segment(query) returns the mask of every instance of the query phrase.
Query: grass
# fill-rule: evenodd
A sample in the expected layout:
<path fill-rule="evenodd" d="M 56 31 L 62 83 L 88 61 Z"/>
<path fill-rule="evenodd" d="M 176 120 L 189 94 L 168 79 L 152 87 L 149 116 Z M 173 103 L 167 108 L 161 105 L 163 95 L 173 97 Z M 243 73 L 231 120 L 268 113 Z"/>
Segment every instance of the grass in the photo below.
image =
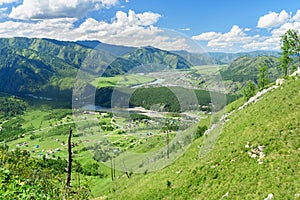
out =
<path fill-rule="evenodd" d="M 249 106 L 243 110 L 237 112 L 230 116 L 230 120 L 226 123 L 222 129 L 222 133 L 214 132 L 207 138 L 203 137 L 195 141 L 184 155 L 169 166 L 159 171 L 145 175 L 141 174 L 136 174 L 130 179 L 122 178 L 110 183 L 110 185 L 101 192 L 102 196 L 106 196 L 110 199 L 220 199 L 228 192 L 228 199 L 263 199 L 272 193 L 275 199 L 297 199 L 300 193 L 300 189 L 299 185 L 300 181 L 300 152 L 300 123 L 299 112 L 300 108 L 299 95 L 299 91 L 300 80 L 286 82 L 282 87 L 268 93 L 258 102 Z M 213 149 L 204 157 L 200 159 L 199 155 L 203 141 L 215 135 L 219 137 Z M 264 147 L 264 156 L 262 165 L 258 163 L 257 159 L 250 157 L 251 148 L 244 147 L 248 143 L 254 148 L 260 145 Z"/>
<path fill-rule="evenodd" d="M 219 71 L 221 67 L 220 65 L 200 65 L 202 66 L 197 66 L 191 67 L 193 68 L 191 69 L 196 71 L 196 73 L 204 75 L 205 74 L 215 73 Z"/>
<path fill-rule="evenodd" d="M 150 153 L 163 145 L 165 141 L 165 135 L 154 132 L 152 137 L 145 141 L 146 137 L 147 127 L 143 125 L 138 129 L 128 134 L 119 134 L 115 131 L 99 131 L 98 122 L 111 123 L 111 118 L 98 118 L 94 115 L 85 114 L 85 120 L 76 124 L 83 129 L 73 133 L 78 134 L 82 131 L 86 134 L 79 137 L 73 137 L 73 141 L 79 144 L 73 150 L 79 152 L 74 154 L 74 159 L 78 161 L 86 168 L 95 163 L 92 151 L 80 151 L 85 147 L 92 146 L 107 136 L 111 142 L 123 141 L 125 148 L 134 147 L 129 151 L 136 155 L 124 154 L 118 157 L 117 178 L 111 182 L 110 173 L 110 160 L 105 163 L 100 163 L 99 171 L 105 175 L 102 179 L 97 176 L 85 176 L 91 186 L 92 193 L 95 197 L 100 196 L 112 199 L 220 199 L 228 192 L 228 199 L 265 199 L 270 192 L 278 199 L 296 199 L 300 191 L 299 185 L 300 181 L 300 145 L 299 90 L 300 80 L 289 80 L 281 87 L 270 92 L 255 104 L 252 104 L 243 110 L 235 112 L 224 126 L 219 126 L 207 136 L 203 136 L 190 144 L 188 150 L 180 157 L 163 169 L 152 172 L 145 167 L 129 179 L 124 175 L 122 162 L 124 161 L 128 171 L 134 170 L 139 161 L 143 160 L 143 153 Z M 28 147 L 21 146 L 21 149 L 34 150 L 33 156 L 39 157 L 39 152 L 44 154 L 50 150 L 55 151 L 56 147 L 61 149 L 53 155 L 66 158 L 67 154 L 66 146 L 61 146 L 61 141 L 67 141 L 67 131 L 61 134 L 50 136 L 49 132 L 57 126 L 62 128 L 63 123 L 72 123 L 71 115 L 59 115 L 69 110 L 44 108 L 39 110 L 29 109 L 22 117 L 25 122 L 22 128 L 31 129 L 46 128 L 34 133 L 36 139 L 29 139 L 33 132 L 29 131 L 23 138 L 9 142 L 10 149 L 15 148 L 17 144 L 28 142 Z M 251 149 L 244 146 L 249 143 L 252 148 L 263 145 L 265 156 L 261 165 L 257 160 L 249 156 Z M 226 106 L 226 113 L 235 110 L 244 102 L 243 98 Z M 209 126 L 215 118 L 202 116 L 198 125 Z M 128 124 L 123 117 L 115 117 L 116 123 L 122 126 Z M 166 117 L 172 117 L 168 113 Z M 34 147 L 39 144 L 39 148 Z"/>
<path fill-rule="evenodd" d="M 27 110 L 24 115 L 20 116 L 22 123 L 22 128 L 26 129 L 25 135 L 15 140 L 10 141 L 6 143 L 11 150 L 18 147 L 22 150 L 30 151 L 33 157 L 41 158 L 45 155 L 51 158 L 61 157 L 63 159 L 67 159 L 67 146 L 68 126 L 72 125 L 74 137 L 72 141 L 78 145 L 73 148 L 73 152 L 74 160 L 80 162 L 83 168 L 87 170 L 93 163 L 97 163 L 93 158 L 94 154 L 93 150 L 83 150 L 83 149 L 92 147 L 100 141 L 104 141 L 104 138 L 108 138 L 110 143 L 113 143 L 115 147 L 119 147 L 128 151 L 131 153 L 122 155 L 118 158 L 117 165 L 117 176 L 124 176 L 122 161 L 125 160 L 126 166 L 131 170 L 144 159 L 145 153 L 151 153 L 161 148 L 166 145 L 166 134 L 161 133 L 160 129 L 151 129 L 158 124 L 147 125 L 143 122 L 133 122 L 121 116 L 116 116 L 110 117 L 91 114 L 84 114 L 74 119 L 70 109 L 55 108 L 41 105 L 31 105 Z M 98 170 L 104 177 L 94 176 L 84 176 L 90 184 L 94 196 L 99 196 L 105 183 L 111 181 L 110 174 L 110 159 L 105 163 L 98 162 L 100 166 Z M 125 133 L 117 129 L 113 131 L 104 131 L 100 129 L 100 124 L 111 125 L 116 126 L 125 127 L 130 123 L 134 124 L 139 126 L 132 127 Z M 178 118 L 178 116 L 173 114 L 165 114 L 169 119 Z M 177 134 L 173 132 L 169 134 L 170 141 Z M 140 155 L 140 158 L 134 157 L 131 154 Z M 74 120 L 78 120 L 75 129 Z M 151 136 L 147 135 L 150 130 Z M 160 122 L 164 119 L 158 119 Z M 27 142 L 26 146 L 22 145 Z M 66 143 L 63 146 L 62 142 Z"/>
<path fill-rule="evenodd" d="M 44 127 L 49 126 L 49 124 L 46 125 L 45 122 L 44 117 L 50 114 L 50 112 L 49 111 L 37 110 L 35 109 L 28 112 L 27 111 L 23 117 L 23 119 L 27 122 L 31 121 L 29 122 L 31 123 L 25 123 L 23 126 L 24 129 L 28 128 L 39 129 L 43 127 L 44 124 Z"/>
<path fill-rule="evenodd" d="M 126 86 L 131 86 L 148 83 L 152 82 L 156 79 L 154 78 L 143 75 L 135 74 L 128 74 L 128 75 L 109 77 L 101 77 L 97 79 L 94 80 L 91 84 L 96 87 L 100 88 L 104 87 L 108 87 L 112 86 L 113 87 L 117 86 L 121 87 Z"/>

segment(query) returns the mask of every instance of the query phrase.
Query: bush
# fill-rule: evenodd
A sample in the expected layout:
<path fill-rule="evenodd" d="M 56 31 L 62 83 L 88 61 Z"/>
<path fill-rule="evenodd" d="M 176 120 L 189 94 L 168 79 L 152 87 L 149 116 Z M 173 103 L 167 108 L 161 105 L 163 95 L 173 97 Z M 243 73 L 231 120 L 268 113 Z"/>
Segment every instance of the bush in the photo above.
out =
<path fill-rule="evenodd" d="M 205 131 L 209 128 L 206 126 L 198 126 L 197 130 L 195 134 L 195 139 L 199 138 L 204 135 Z"/>

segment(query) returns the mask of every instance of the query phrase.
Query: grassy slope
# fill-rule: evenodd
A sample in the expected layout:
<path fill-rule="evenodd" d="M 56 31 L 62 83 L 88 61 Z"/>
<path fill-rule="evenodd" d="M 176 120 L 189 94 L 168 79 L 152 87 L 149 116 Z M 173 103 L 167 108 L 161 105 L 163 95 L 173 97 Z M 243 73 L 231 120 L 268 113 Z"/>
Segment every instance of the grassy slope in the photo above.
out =
<path fill-rule="evenodd" d="M 96 87 L 101 88 L 106 87 L 125 86 L 132 86 L 152 82 L 156 79 L 142 75 L 133 74 L 129 74 L 128 75 L 109 77 L 101 77 L 94 80 L 91 84 Z"/>
<path fill-rule="evenodd" d="M 270 193 L 274 194 L 274 199 L 298 199 L 297 194 L 300 194 L 300 124 L 299 111 L 300 105 L 299 96 L 300 80 L 285 83 L 282 87 L 274 90 L 265 95 L 264 98 L 253 105 L 248 106 L 245 110 L 239 111 L 230 116 L 230 120 L 226 123 L 214 149 L 202 159 L 199 158 L 199 147 L 202 143 L 204 138 L 199 139 L 193 143 L 188 151 L 179 159 L 170 166 L 160 171 L 143 175 L 135 175 L 130 179 L 123 177 L 113 182 L 101 189 L 103 196 L 107 196 L 111 199 L 219 199 L 228 192 L 228 199 L 265 199 Z M 259 145 L 264 146 L 265 157 L 263 159 L 263 164 L 258 164 L 257 160 L 248 155 L 249 149 L 245 147 L 248 142 L 255 147 Z M 167 185 L 167 180 L 172 184 L 169 188 Z"/>

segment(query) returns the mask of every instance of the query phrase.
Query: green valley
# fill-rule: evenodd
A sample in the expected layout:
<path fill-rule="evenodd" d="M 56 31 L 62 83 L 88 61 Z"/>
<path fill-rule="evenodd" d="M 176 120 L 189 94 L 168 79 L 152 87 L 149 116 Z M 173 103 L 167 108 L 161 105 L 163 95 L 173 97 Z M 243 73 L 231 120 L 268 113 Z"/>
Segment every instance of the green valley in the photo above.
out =
<path fill-rule="evenodd" d="M 16 37 L 17 38 L 0 38 L 0 198 L 9 199 L 222 199 L 263 199 L 271 196 L 277 199 L 300 199 L 300 164 L 300 137 L 299 98 L 300 74 L 298 50 L 291 45 L 287 48 L 283 45 L 283 53 L 268 51 L 260 51 L 240 53 L 215 53 L 202 54 L 185 51 L 168 51 L 149 46 L 137 48 L 107 44 L 97 41 L 61 41 L 52 39 Z"/>

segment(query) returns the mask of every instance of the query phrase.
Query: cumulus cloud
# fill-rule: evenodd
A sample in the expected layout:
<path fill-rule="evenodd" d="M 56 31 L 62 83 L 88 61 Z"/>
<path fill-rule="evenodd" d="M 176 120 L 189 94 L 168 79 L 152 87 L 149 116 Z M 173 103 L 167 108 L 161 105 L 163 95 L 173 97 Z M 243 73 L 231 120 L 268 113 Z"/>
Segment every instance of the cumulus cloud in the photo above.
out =
<path fill-rule="evenodd" d="M 300 31 L 300 10 L 298 10 L 294 16 L 290 15 L 286 18 L 289 18 L 285 22 L 278 26 L 267 26 L 265 27 L 269 27 L 269 33 L 270 35 L 265 36 L 255 40 L 242 46 L 244 49 L 261 50 L 280 50 L 280 43 L 281 37 L 287 30 L 292 29 Z"/>
<path fill-rule="evenodd" d="M 205 42 L 210 51 L 238 51 L 245 50 L 243 51 L 264 50 L 280 50 L 280 41 L 281 37 L 287 30 L 292 29 L 298 30 L 300 33 L 300 9 L 293 15 L 292 13 L 288 14 L 284 9 L 280 13 L 272 12 L 269 13 L 260 17 L 257 24 L 257 28 L 266 28 L 267 32 L 260 35 L 249 35 L 256 31 L 249 28 L 243 28 L 243 29 L 236 25 L 233 26 L 230 31 L 226 33 L 214 32 L 207 32 L 191 37 L 195 40 Z"/>
<path fill-rule="evenodd" d="M 4 4 L 15 3 L 13 2 L 17 2 L 20 0 L 0 0 L 0 6 Z"/>
<path fill-rule="evenodd" d="M 289 18 L 289 14 L 284 10 L 283 9 L 280 13 L 272 12 L 269 13 L 259 18 L 257 25 L 258 28 L 271 28 L 279 26 L 287 22 Z"/>
<path fill-rule="evenodd" d="M 279 37 L 284 34 L 287 30 L 292 29 L 300 31 L 300 22 L 294 22 L 290 23 L 287 23 L 283 25 L 277 29 L 275 29 L 271 31 L 273 37 L 274 36 Z"/>
<path fill-rule="evenodd" d="M 231 50 L 238 48 L 240 49 L 243 45 L 248 43 L 259 37 L 258 35 L 252 36 L 247 35 L 239 26 L 235 25 L 234 25 L 229 32 L 226 33 L 210 32 L 203 33 L 199 35 L 195 36 L 193 36 L 193 39 L 197 40 L 208 41 L 207 46 L 213 50 L 221 51 L 226 50 L 226 51 Z"/>
<path fill-rule="evenodd" d="M 261 40 L 253 40 L 252 42 L 244 44 L 242 47 L 244 49 L 252 50 L 279 50 L 280 48 L 280 37 L 263 37 L 259 39 Z"/>
<path fill-rule="evenodd" d="M 71 0 L 73 1 L 67 0 L 45 0 L 41 1 L 37 0 L 24 0 L 22 4 L 16 7 L 13 7 L 11 12 L 9 16 L 10 18 L 27 20 L 28 19 L 39 19 L 62 18 L 66 18 L 64 17 L 73 18 L 78 18 L 84 15 L 89 11 L 95 9 L 99 9 L 103 7 L 108 7 L 117 4 L 119 0 Z"/>
<path fill-rule="evenodd" d="M 149 12 L 139 13 L 129 10 L 128 14 L 119 10 L 111 23 L 100 21 L 90 18 L 81 24 L 79 28 L 75 31 L 81 35 L 81 39 L 87 40 L 96 38 L 106 43 L 140 47 L 141 46 L 147 46 L 149 45 L 168 50 L 183 49 L 188 49 L 189 47 L 186 40 L 182 38 L 179 39 L 175 37 L 169 36 L 172 34 L 167 34 L 166 31 L 154 26 L 161 16 L 160 14 Z"/>
<path fill-rule="evenodd" d="M 38 22 L 38 23 L 25 22 L 5 21 L 7 22 L 0 23 L 0 36 L 3 37 L 10 37 L 14 36 L 27 37 L 36 37 L 40 38 L 43 37 L 47 38 L 66 39 L 66 36 L 69 35 L 69 29 L 70 31 L 73 27 L 73 22 L 77 19 L 71 18 L 66 18 L 64 19 L 49 19 Z"/>
<path fill-rule="evenodd" d="M 94 4 L 96 2 L 97 3 L 101 3 L 103 6 L 108 7 L 116 5 L 119 1 L 120 0 L 93 0 Z"/>
<path fill-rule="evenodd" d="M 295 21 L 296 21 L 300 22 L 300 10 L 298 10 L 294 16 L 291 18 Z"/>
<path fill-rule="evenodd" d="M 202 33 L 199 35 L 191 37 L 195 40 L 212 40 L 218 38 L 222 35 L 221 33 L 213 32 L 205 32 L 207 33 Z"/>
<path fill-rule="evenodd" d="M 157 13 L 148 12 L 140 13 L 136 13 L 131 10 L 127 13 L 118 10 L 115 16 L 110 22 L 104 21 L 99 21 L 93 18 L 88 18 L 80 26 L 74 26 L 74 22 L 76 22 L 78 18 L 62 18 L 46 19 L 35 21 L 13 21 L 13 20 L 0 23 L 0 37 L 10 37 L 14 36 L 31 37 L 36 37 L 41 38 L 41 37 L 72 41 L 81 40 L 97 40 L 111 44 L 134 46 L 138 47 L 151 45 L 152 46 L 168 50 L 180 50 L 184 49 L 187 50 L 190 48 L 186 39 L 177 37 L 176 35 L 168 34 L 167 31 L 161 29 L 155 26 L 161 15 Z"/>
<path fill-rule="evenodd" d="M 82 32 L 83 36 L 88 38 L 93 37 L 97 37 L 95 36 L 101 37 L 102 40 L 106 40 L 107 38 L 118 37 L 126 37 L 130 36 L 139 35 L 141 30 L 143 33 L 146 29 L 151 32 L 157 29 L 152 25 L 156 23 L 161 16 L 160 14 L 148 12 L 140 13 L 136 14 L 133 10 L 129 10 L 128 14 L 124 12 L 120 11 L 117 12 L 114 20 L 110 23 L 102 21 L 98 21 L 92 18 L 89 18 L 83 22 L 80 26 L 76 31 Z M 87 32 L 90 33 L 89 35 L 83 34 Z"/>

